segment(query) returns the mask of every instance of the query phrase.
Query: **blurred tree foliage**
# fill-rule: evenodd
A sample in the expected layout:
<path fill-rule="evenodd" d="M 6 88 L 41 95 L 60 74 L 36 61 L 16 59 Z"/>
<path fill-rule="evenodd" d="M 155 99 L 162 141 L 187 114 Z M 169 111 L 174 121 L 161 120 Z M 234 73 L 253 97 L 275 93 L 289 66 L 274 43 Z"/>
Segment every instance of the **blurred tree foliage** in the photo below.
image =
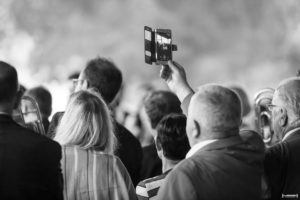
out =
<path fill-rule="evenodd" d="M 154 0 L 150 1 L 130 0 L 38 0 L 8 0 L 0 6 L 0 17 L 6 16 L 6 21 L 0 20 L 7 25 L 0 29 L 0 43 L 8 33 L 8 24 L 13 24 L 11 30 L 25 33 L 33 39 L 34 47 L 30 54 L 30 61 L 27 67 L 34 73 L 46 73 L 45 77 L 49 80 L 54 79 L 64 79 L 72 71 L 82 69 L 87 59 L 97 56 L 111 57 L 125 74 L 126 79 L 149 81 L 157 78 L 157 68 L 144 65 L 143 46 L 143 25 L 171 28 L 173 32 L 174 42 L 178 44 L 179 51 L 174 54 L 175 59 L 185 66 L 194 86 L 207 82 L 238 82 L 248 87 L 251 92 L 267 85 L 272 86 L 276 85 L 280 79 L 289 76 L 299 68 L 299 52 L 300 37 L 295 37 L 300 31 L 299 21 L 300 1 L 294 0 L 189 0 L 184 1 L 176 0 Z"/>

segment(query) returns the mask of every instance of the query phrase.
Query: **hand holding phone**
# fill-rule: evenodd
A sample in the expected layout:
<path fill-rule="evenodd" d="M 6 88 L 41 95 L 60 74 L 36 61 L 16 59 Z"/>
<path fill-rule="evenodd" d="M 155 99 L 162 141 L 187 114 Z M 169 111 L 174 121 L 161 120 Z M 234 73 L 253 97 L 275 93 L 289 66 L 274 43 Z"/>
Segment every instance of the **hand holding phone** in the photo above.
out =
<path fill-rule="evenodd" d="M 174 61 L 168 61 L 168 65 L 163 65 L 161 69 L 160 74 L 161 78 L 165 80 L 170 90 L 175 93 L 181 102 L 183 101 L 185 97 L 191 93 L 194 93 L 187 80 L 185 71 L 184 69 L 181 65 Z"/>

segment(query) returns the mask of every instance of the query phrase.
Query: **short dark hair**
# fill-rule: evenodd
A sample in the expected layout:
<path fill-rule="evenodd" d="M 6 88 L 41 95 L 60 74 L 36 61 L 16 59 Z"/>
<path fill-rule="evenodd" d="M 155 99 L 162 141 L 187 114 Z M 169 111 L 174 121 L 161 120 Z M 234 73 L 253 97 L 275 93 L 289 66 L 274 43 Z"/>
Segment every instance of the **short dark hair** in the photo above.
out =
<path fill-rule="evenodd" d="M 50 91 L 45 88 L 41 86 L 40 86 L 29 89 L 25 93 L 25 95 L 27 95 L 35 99 L 39 107 L 40 111 L 42 115 L 48 118 L 51 114 L 52 110 L 52 97 Z"/>
<path fill-rule="evenodd" d="M 158 123 L 157 127 L 157 131 L 156 146 L 158 150 L 162 149 L 165 157 L 171 160 L 180 160 L 184 159 L 187 153 L 190 149 L 190 147 L 186 132 L 186 117 L 182 114 L 170 114 L 166 116 Z"/>
<path fill-rule="evenodd" d="M 148 116 L 150 120 L 151 126 L 152 128 L 156 128 L 157 125 L 162 118 L 167 115 L 171 113 L 182 113 L 182 110 L 180 106 L 181 104 L 177 96 L 174 94 L 168 91 L 155 91 L 153 92 L 152 92 L 145 98 L 144 103 L 145 109 Z"/>
<path fill-rule="evenodd" d="M 16 96 L 18 88 L 18 78 L 16 69 L 14 67 L 7 63 L 2 61 L 0 61 L 0 103 L 7 103 L 12 101 Z"/>
<path fill-rule="evenodd" d="M 83 75 L 86 80 L 88 81 L 89 87 L 92 87 L 97 89 L 107 103 L 109 103 L 113 100 L 120 89 L 122 84 L 122 74 L 121 72 L 116 66 L 113 62 L 105 58 L 98 57 L 89 61 L 86 67 L 83 71 Z"/>
<path fill-rule="evenodd" d="M 80 72 L 74 72 L 68 76 L 68 80 L 77 79 L 79 78 Z"/>

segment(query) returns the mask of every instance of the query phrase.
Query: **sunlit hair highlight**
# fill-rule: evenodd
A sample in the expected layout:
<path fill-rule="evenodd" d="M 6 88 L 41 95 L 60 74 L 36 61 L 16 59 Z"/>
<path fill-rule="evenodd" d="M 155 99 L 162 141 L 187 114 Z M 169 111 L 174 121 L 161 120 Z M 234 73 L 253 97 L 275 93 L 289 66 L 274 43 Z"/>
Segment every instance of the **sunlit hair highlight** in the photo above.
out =
<path fill-rule="evenodd" d="M 115 147 L 116 139 L 113 132 L 113 127 L 109 109 L 100 95 L 100 94 L 90 89 L 88 90 L 82 90 L 72 94 L 70 97 L 65 113 L 57 129 L 57 133 L 54 139 L 62 145 L 72 146 L 73 145 L 78 146 L 84 149 L 91 150 L 101 151 L 107 153 L 113 153 Z"/>

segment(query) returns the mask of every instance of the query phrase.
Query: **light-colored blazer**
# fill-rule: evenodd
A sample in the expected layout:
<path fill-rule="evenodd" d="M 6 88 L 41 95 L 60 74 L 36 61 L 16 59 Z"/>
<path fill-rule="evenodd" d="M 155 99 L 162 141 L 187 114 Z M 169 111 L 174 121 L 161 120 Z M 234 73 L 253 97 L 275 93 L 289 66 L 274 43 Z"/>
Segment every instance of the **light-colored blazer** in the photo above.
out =
<path fill-rule="evenodd" d="M 100 199 L 111 200 L 126 200 L 137 199 L 134 187 L 126 169 L 123 164 L 119 159 L 119 158 L 113 155 L 102 153 L 90 150 L 86 150 L 73 146 L 64 146 L 62 149 L 62 167 L 64 182 L 64 200 L 96 200 Z"/>

